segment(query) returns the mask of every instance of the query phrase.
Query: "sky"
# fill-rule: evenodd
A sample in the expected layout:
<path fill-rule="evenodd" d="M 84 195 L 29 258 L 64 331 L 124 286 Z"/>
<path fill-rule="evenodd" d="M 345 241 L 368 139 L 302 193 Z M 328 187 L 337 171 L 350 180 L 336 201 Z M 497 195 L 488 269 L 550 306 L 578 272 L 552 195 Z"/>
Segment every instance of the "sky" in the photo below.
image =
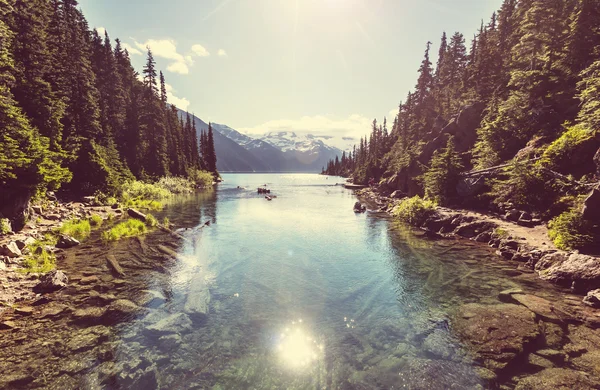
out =
<path fill-rule="evenodd" d="M 501 6 L 501 0 L 126 0 L 78 0 L 91 28 L 107 31 L 112 39 L 119 38 L 130 53 L 134 67 L 141 73 L 148 45 L 152 50 L 159 68 L 165 73 L 170 102 L 204 120 L 224 124 L 252 136 L 274 131 L 353 136 L 357 137 L 368 132 L 373 119 L 393 121 L 398 105 L 414 87 L 427 42 L 432 41 L 432 62 L 435 63 L 442 33 L 463 32 L 468 45 L 483 20 L 487 23 L 493 12 Z"/>

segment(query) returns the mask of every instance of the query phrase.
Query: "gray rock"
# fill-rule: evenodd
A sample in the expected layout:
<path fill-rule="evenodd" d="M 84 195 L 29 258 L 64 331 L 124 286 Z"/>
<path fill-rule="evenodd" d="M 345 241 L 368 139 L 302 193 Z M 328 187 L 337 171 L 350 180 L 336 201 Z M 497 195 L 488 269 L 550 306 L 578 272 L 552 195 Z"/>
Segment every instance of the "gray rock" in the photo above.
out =
<path fill-rule="evenodd" d="M 600 288 L 600 258 L 584 255 L 577 253 L 573 253 L 565 260 L 561 262 L 557 262 L 550 266 L 546 269 L 539 272 L 540 278 L 566 287 L 571 287 L 576 293 L 583 293 Z M 544 260 L 544 256 L 540 262 Z M 538 269 L 536 264 L 536 270 Z"/>
<path fill-rule="evenodd" d="M 86 196 L 82 198 L 82 202 L 87 203 L 94 203 L 95 201 L 95 197 L 93 196 Z"/>
<path fill-rule="evenodd" d="M 402 191 L 396 190 L 390 196 L 390 198 L 396 199 L 400 199 L 404 197 L 405 195 Z"/>
<path fill-rule="evenodd" d="M 106 312 L 105 318 L 109 320 L 119 320 L 125 317 L 130 317 L 134 315 L 139 312 L 141 308 L 133 302 L 125 299 L 120 299 L 111 303 Z"/>
<path fill-rule="evenodd" d="M 498 295 L 498 299 L 502 302 L 507 303 L 513 303 L 512 295 L 515 294 L 521 294 L 525 293 L 520 289 L 518 288 L 515 288 L 506 290 L 501 291 Z"/>
<path fill-rule="evenodd" d="M 3 244 L 0 248 L 0 255 L 9 256 L 7 257 L 14 258 L 21 257 L 22 255 L 21 251 L 17 245 L 14 241 L 12 241 L 7 244 Z"/>
<path fill-rule="evenodd" d="M 73 317 L 76 322 L 85 323 L 93 323 L 97 324 L 105 313 L 107 308 L 95 307 L 90 307 L 88 308 L 84 308 L 76 310 L 73 314 Z"/>
<path fill-rule="evenodd" d="M 80 245 L 80 242 L 74 238 L 67 235 L 61 235 L 56 245 L 57 248 L 66 249 L 74 247 Z"/>
<path fill-rule="evenodd" d="M 513 222 L 517 222 L 521 216 L 521 212 L 515 209 L 513 209 L 506 213 L 505 218 L 507 220 Z"/>
<path fill-rule="evenodd" d="M 61 219 L 61 215 L 59 214 L 47 214 L 46 216 L 45 214 L 45 219 L 52 221 L 57 221 Z"/>
<path fill-rule="evenodd" d="M 50 292 L 58 290 L 67 286 L 68 282 L 68 278 L 64 272 L 59 270 L 54 270 L 44 275 L 40 278 L 40 282 L 34 287 L 34 291 L 43 293 Z"/>
<path fill-rule="evenodd" d="M 595 188 L 584 201 L 584 205 L 582 211 L 582 215 L 583 219 L 593 221 L 600 219 L 600 188 Z"/>
<path fill-rule="evenodd" d="M 18 240 L 15 242 L 17 246 L 20 250 L 22 250 L 27 246 L 33 244 L 35 241 L 36 240 L 32 237 L 29 236 L 25 238 Z"/>
<path fill-rule="evenodd" d="M 40 215 L 44 214 L 43 213 L 43 209 L 42 206 L 38 205 L 34 205 L 36 206 L 32 206 L 32 210 L 33 210 L 35 214 Z"/>
<path fill-rule="evenodd" d="M 161 336 L 158 340 L 158 346 L 161 350 L 166 352 L 171 351 L 179 347 L 182 342 L 181 336 L 177 334 L 173 334 L 169 335 Z"/>
<path fill-rule="evenodd" d="M 590 307 L 600 308 L 600 289 L 596 289 L 596 290 L 589 291 L 586 296 L 585 298 L 584 296 L 583 302 L 587 305 L 592 306 Z"/>
<path fill-rule="evenodd" d="M 192 328 L 192 322 L 188 316 L 184 313 L 177 313 L 164 318 L 153 324 L 145 327 L 145 332 L 151 336 L 158 337 L 170 334 L 189 332 Z"/>
<path fill-rule="evenodd" d="M 515 388 L 517 390 L 557 389 L 591 389 L 596 388 L 600 383 L 599 383 L 592 379 L 584 372 L 563 368 L 549 368 L 533 375 L 520 379 Z"/>
<path fill-rule="evenodd" d="M 194 319 L 198 319 L 200 320 L 205 318 L 209 311 L 209 305 L 211 297 L 209 289 L 206 283 L 205 279 L 201 274 L 192 279 L 184 307 L 184 312 L 190 315 Z"/>
<path fill-rule="evenodd" d="M 136 303 L 140 306 L 145 307 L 157 307 L 161 305 L 167 301 L 163 294 L 157 291 L 151 290 L 145 290 L 140 292 L 140 296 L 135 299 Z"/>

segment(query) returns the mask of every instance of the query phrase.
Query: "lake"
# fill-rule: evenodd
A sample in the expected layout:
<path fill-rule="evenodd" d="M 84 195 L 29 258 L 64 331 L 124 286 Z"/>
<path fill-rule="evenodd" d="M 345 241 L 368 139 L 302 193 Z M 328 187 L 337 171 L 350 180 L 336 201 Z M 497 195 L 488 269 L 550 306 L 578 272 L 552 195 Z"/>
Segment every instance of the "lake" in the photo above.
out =
<path fill-rule="evenodd" d="M 383 214 L 370 210 L 364 214 L 354 214 L 355 194 L 341 187 L 344 179 L 311 174 L 223 174 L 224 181 L 215 189 L 173 200 L 157 217 L 169 219 L 186 239 L 181 241 L 159 230 L 140 239 L 125 240 L 109 248 L 90 245 L 69 253 L 63 267 L 76 286 L 58 295 L 61 313 L 38 320 L 25 341 L 3 343 L 3 354 L 11 354 L 0 371 L 45 372 L 49 379 L 43 382 L 36 375 L 34 384 L 55 388 L 274 389 L 312 389 L 485 388 L 479 369 L 451 330 L 451 316 L 458 306 L 469 302 L 496 303 L 499 291 L 522 286 L 514 278 L 514 267 L 503 262 L 480 244 L 454 240 L 432 240 Z M 128 274 L 122 279 L 111 277 L 101 256 L 112 252 Z M 123 303 L 107 317 L 103 307 L 118 298 L 132 300 L 146 309 L 129 311 Z M 177 260 L 169 260 L 155 248 L 160 244 L 177 251 Z M 275 198 L 270 202 L 256 192 L 258 187 L 268 187 Z M 106 318 L 120 319 L 107 325 Z"/>

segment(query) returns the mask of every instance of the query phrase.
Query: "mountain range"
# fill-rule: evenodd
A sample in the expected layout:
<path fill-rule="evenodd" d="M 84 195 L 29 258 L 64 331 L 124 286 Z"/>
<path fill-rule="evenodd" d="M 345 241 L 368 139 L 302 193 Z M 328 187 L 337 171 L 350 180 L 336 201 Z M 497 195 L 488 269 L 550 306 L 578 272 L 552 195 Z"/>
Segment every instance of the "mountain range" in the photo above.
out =
<path fill-rule="evenodd" d="M 256 138 L 243 134 L 227 125 L 212 123 L 214 143 L 217 156 L 217 169 L 221 172 L 320 172 L 330 159 L 334 159 L 342 154 L 342 150 L 327 144 L 323 141 L 323 137 L 316 137 L 312 135 L 299 135 L 293 132 L 270 132 Z M 201 131 L 207 131 L 209 124 L 192 114 L 198 133 L 199 140 Z M 180 111 L 181 116 L 187 114 Z"/>

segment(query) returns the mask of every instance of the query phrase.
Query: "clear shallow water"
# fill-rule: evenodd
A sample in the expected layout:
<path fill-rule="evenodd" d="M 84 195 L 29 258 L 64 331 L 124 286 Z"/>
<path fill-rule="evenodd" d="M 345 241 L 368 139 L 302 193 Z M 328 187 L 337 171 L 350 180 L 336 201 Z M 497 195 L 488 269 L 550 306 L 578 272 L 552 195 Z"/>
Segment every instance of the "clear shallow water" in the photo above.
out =
<path fill-rule="evenodd" d="M 183 336 L 183 345 L 169 354 L 169 362 L 165 364 L 163 380 L 182 387 L 238 389 L 251 388 L 474 388 L 481 383 L 473 365 L 449 330 L 449 315 L 457 304 L 486 300 L 494 302 L 498 291 L 517 285 L 506 276 L 503 265 L 480 267 L 480 259 L 490 256 L 488 251 L 452 241 L 430 241 L 418 238 L 404 227 L 384 216 L 370 213 L 358 215 L 351 212 L 356 196 L 334 183 L 344 180 L 316 175 L 239 175 L 229 174 L 214 194 L 198 196 L 197 200 L 171 207 L 165 214 L 176 224 L 188 224 L 187 219 L 212 220 L 212 226 L 183 233 L 193 241 L 181 247 L 182 259 L 170 278 L 174 298 L 162 309 L 171 313 L 180 311 L 187 293 L 198 281 L 197 274 L 207 281 L 211 295 L 210 309 L 207 319 Z M 134 337 L 140 331 L 134 324 L 129 331 L 142 349 L 155 347 L 150 339 Z M 277 198 L 270 202 L 256 194 L 256 188 L 266 184 Z M 182 372 L 194 374 L 181 378 Z"/>
<path fill-rule="evenodd" d="M 515 269 L 494 256 L 485 248 L 463 241 L 427 239 L 380 213 L 353 214 L 354 194 L 334 184 L 343 179 L 317 175 L 227 174 L 217 189 L 173 201 L 157 218 L 168 217 L 186 239 L 181 241 L 159 231 L 139 239 L 124 240 L 108 248 L 91 243 L 68 253 L 63 267 L 72 278 L 71 287 L 55 297 L 63 313 L 41 319 L 30 325 L 27 339 L 2 340 L 0 374 L 33 372 L 35 381 L 21 380 L 25 387 L 108 389 L 135 388 L 196 389 L 414 389 L 483 388 L 477 365 L 473 363 L 451 331 L 452 314 L 459 305 L 472 302 L 497 303 L 497 293 L 510 287 L 537 288 L 515 275 Z M 107 316 L 89 319 L 76 311 L 105 306 L 116 299 L 130 299 L 147 308 L 122 318 L 116 323 L 106 324 Z M 123 281 L 110 275 L 102 258 L 108 253 L 115 255 L 127 274 Z M 207 316 L 198 316 L 188 305 L 205 302 L 210 295 Z M 179 259 L 171 261 L 156 249 L 161 244 L 177 250 Z M 255 191 L 266 184 L 276 198 L 269 202 Z M 172 321 L 158 333 L 152 327 L 164 320 Z M 160 299 L 140 299 L 155 294 Z"/>

